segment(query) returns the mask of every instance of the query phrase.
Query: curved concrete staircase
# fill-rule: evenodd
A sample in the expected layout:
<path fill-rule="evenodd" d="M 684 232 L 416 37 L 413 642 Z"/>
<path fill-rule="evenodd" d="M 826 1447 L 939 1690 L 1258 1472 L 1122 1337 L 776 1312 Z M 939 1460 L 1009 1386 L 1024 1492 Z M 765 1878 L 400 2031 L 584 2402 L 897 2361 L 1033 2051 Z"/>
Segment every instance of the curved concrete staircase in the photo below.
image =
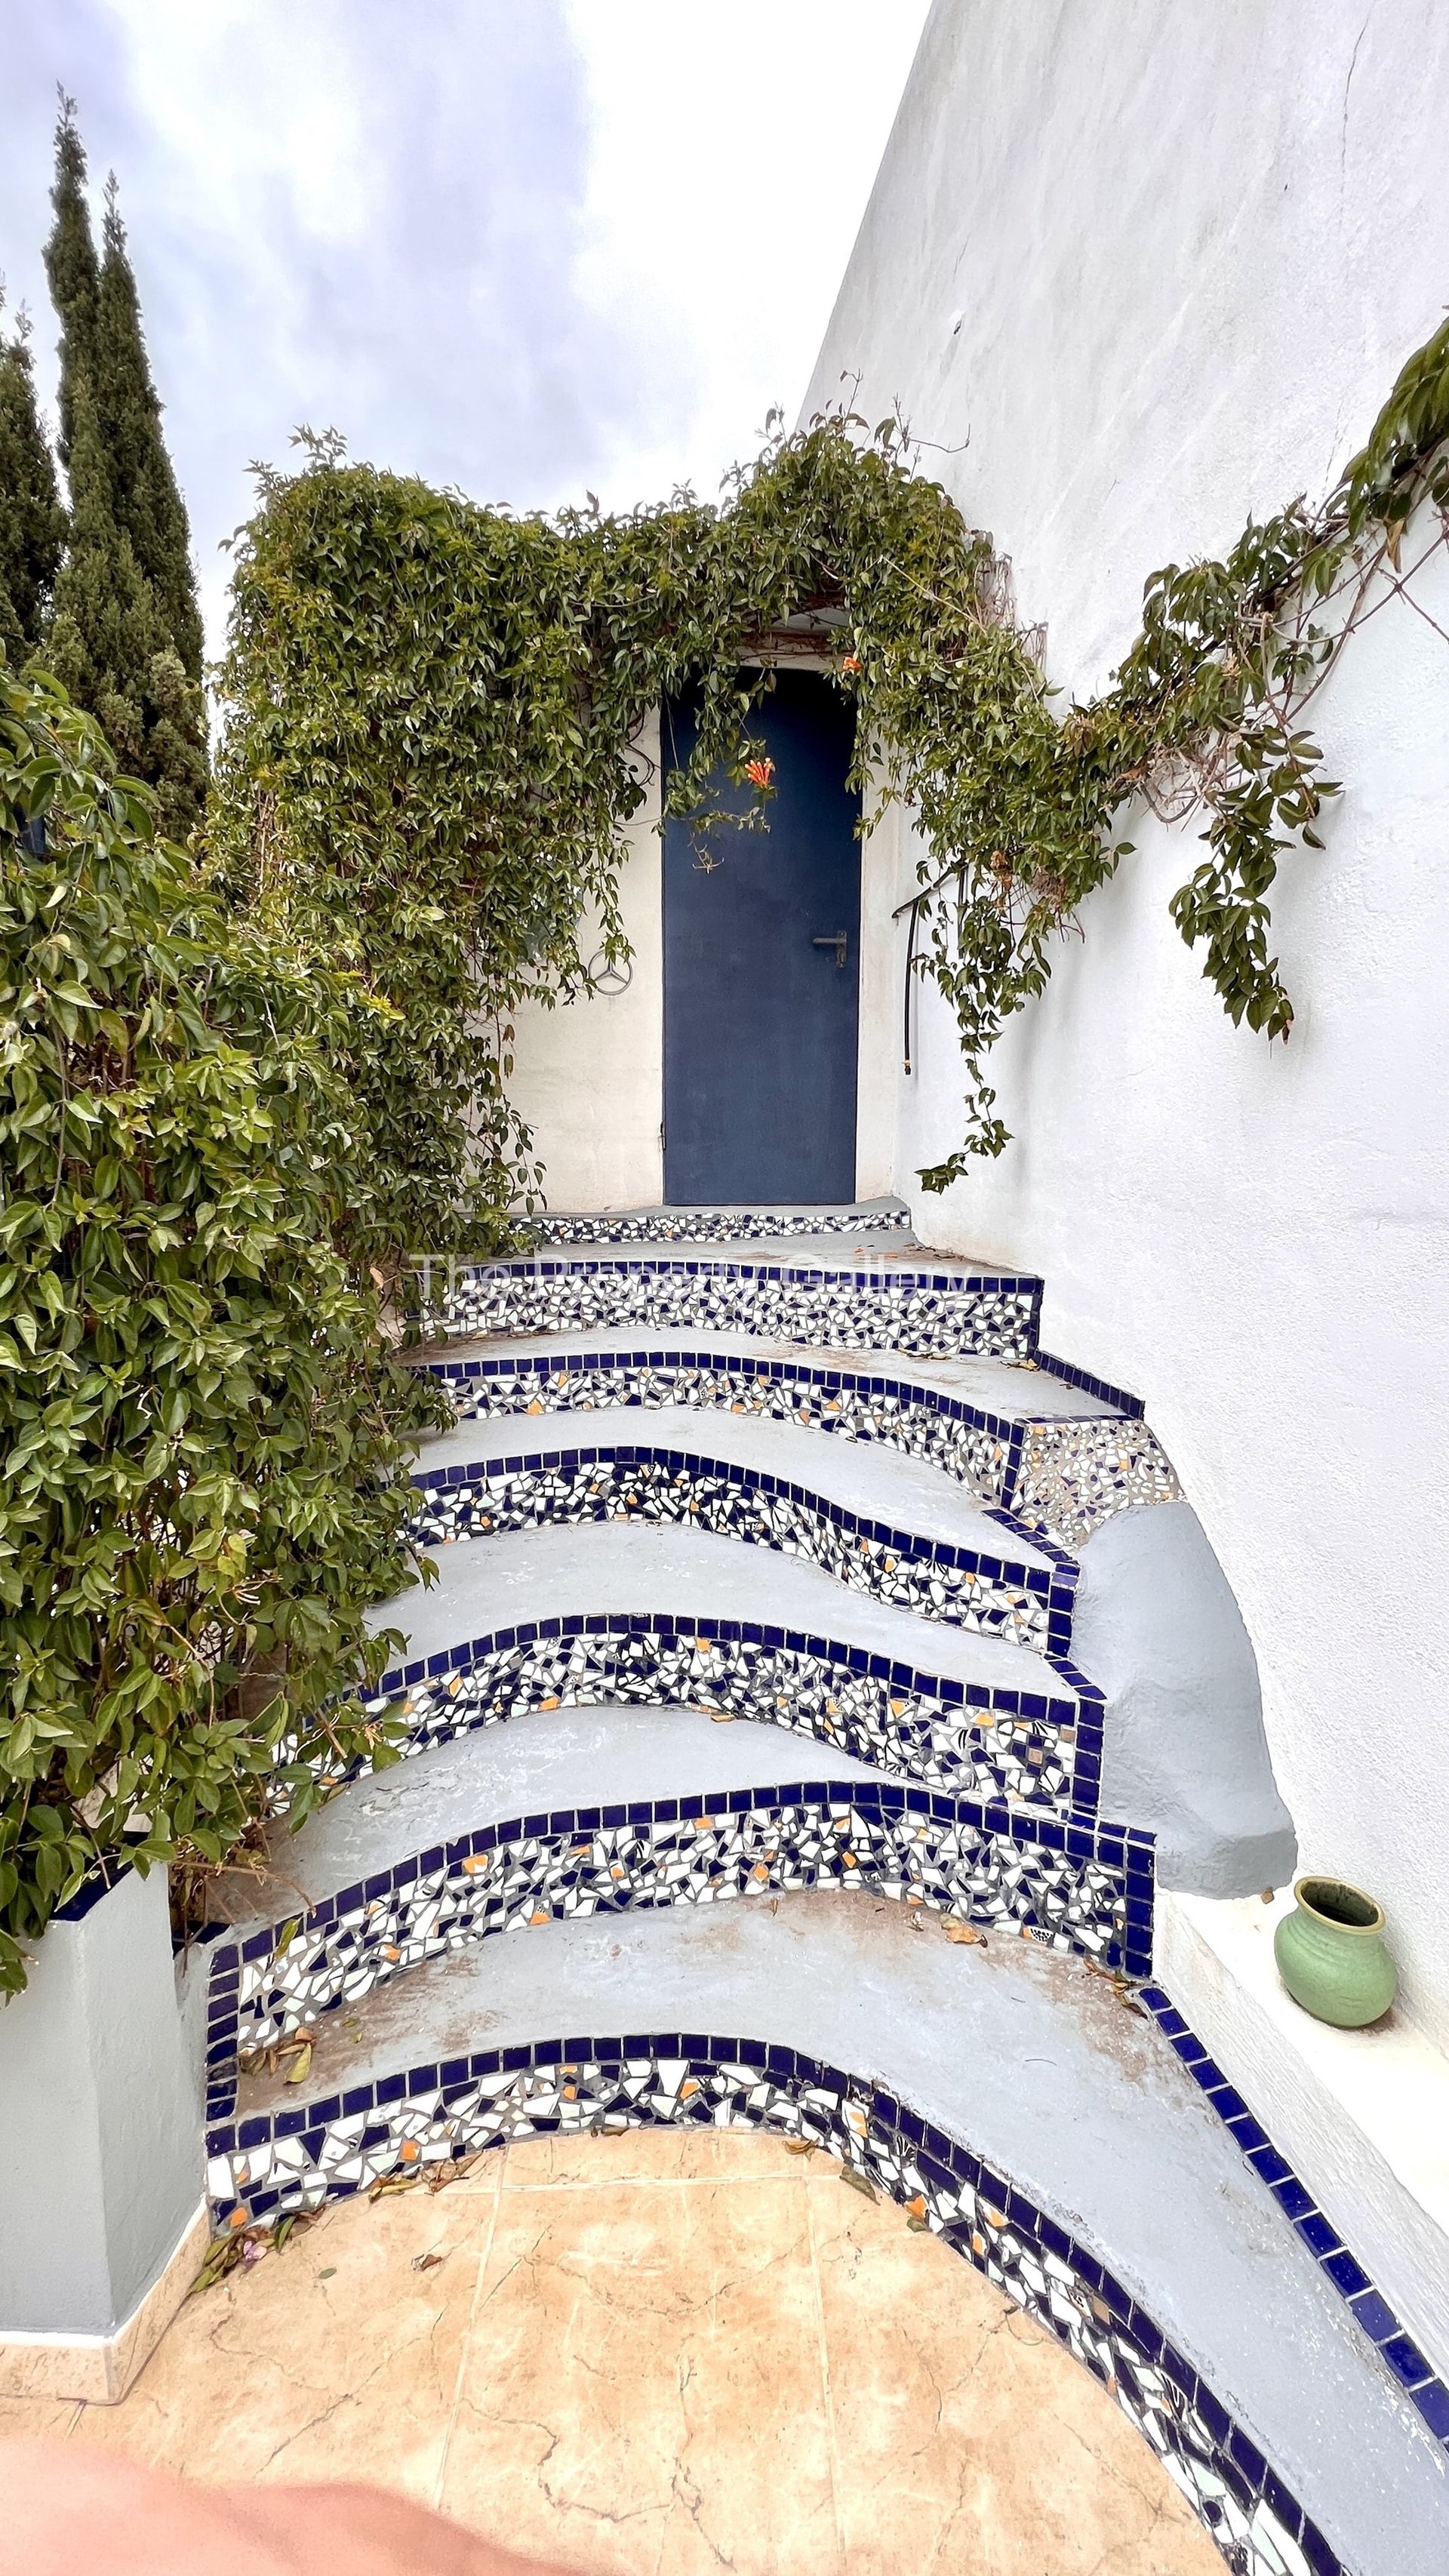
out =
<path fill-rule="evenodd" d="M 408 1642 L 377 1703 L 406 1713 L 408 1758 L 343 1786 L 296 1837 L 278 1836 L 270 1879 L 235 1882 L 212 1950 L 208 2050 L 210 2185 L 219 2225 L 242 2225 L 444 2165 L 494 2141 L 555 2127 L 751 2121 L 824 2146 L 985 2270 L 1107 2382 L 1243 2576 L 1443 2568 L 1448 2524 L 1439 2386 L 1293 2175 L 1151 1981 L 1153 1883 L 1239 1895 L 1288 1875 L 1294 1847 L 1263 1744 L 1251 1650 L 1205 1541 L 1134 1401 L 1039 1351 L 1040 1283 L 918 1251 L 900 1208 L 668 1212 L 556 1221 L 556 1241 L 530 1259 L 426 1277 L 423 1294 L 458 1420 L 419 1456 L 416 1532 L 440 1576 L 377 1614 Z"/>

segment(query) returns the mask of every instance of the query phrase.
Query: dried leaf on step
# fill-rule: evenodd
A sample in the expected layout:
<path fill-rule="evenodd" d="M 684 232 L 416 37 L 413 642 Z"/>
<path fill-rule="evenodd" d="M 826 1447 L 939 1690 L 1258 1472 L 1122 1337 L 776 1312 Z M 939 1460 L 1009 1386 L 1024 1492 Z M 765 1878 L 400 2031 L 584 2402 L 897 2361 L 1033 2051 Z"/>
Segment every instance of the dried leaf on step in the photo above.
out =
<path fill-rule="evenodd" d="M 814 2141 L 786 2141 L 786 2152 L 794 2156 L 810 2156 L 818 2150 Z"/>
<path fill-rule="evenodd" d="M 874 2202 L 877 2197 L 876 2191 L 868 2179 L 850 2167 L 846 2166 L 842 2168 L 840 2177 L 842 2181 Z"/>
<path fill-rule="evenodd" d="M 928 2223 L 925 2219 L 914 2216 L 910 2216 L 907 2220 L 907 2226 L 908 2232 L 930 2232 Z"/>
<path fill-rule="evenodd" d="M 434 2252 L 427 2252 L 413 2258 L 412 2268 L 421 2272 L 426 2272 L 439 2266 L 445 2259 L 444 2255 Z"/>
<path fill-rule="evenodd" d="M 215 2241 L 209 2250 L 192 2284 L 190 2295 L 196 2295 L 210 2288 L 227 2275 L 241 2260 L 243 2237 L 237 2235 Z"/>
<path fill-rule="evenodd" d="M 377 2178 L 370 2187 L 369 2199 L 374 2201 L 382 2197 L 412 2189 L 422 2177 L 420 2173 L 393 2173 Z"/>
<path fill-rule="evenodd" d="M 317 2276 L 319 2283 L 329 2280 L 336 2276 L 337 2267 L 331 2266 L 322 2269 Z"/>
<path fill-rule="evenodd" d="M 943 1925 L 947 1939 L 959 1945 L 986 1946 L 985 1935 L 974 1925 L 959 1920 L 949 1920 Z"/>
<path fill-rule="evenodd" d="M 734 1722 L 734 1712 L 725 1710 L 713 1710 L 708 1712 L 713 1722 L 718 1723 L 727 1723 Z"/>
<path fill-rule="evenodd" d="M 292 2057 L 285 2080 L 288 2085 L 298 2085 L 306 2080 L 311 2070 L 313 2051 L 312 2043 L 308 2040 Z"/>

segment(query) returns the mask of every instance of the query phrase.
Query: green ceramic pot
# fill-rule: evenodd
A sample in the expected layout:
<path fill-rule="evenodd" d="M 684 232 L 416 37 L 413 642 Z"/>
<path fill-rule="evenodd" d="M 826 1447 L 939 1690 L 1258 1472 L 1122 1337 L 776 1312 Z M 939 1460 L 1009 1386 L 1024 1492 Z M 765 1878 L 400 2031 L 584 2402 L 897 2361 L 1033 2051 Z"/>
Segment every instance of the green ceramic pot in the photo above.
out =
<path fill-rule="evenodd" d="M 1275 1961 L 1285 1986 L 1300 2006 L 1325 2023 L 1344 2028 L 1358 2028 L 1377 2020 L 1393 2002 L 1397 1974 L 1382 1937 L 1385 1916 L 1376 1901 L 1359 1889 L 1333 1878 L 1305 1876 L 1295 1883 L 1296 1910 L 1278 1923 L 1274 1941 Z"/>

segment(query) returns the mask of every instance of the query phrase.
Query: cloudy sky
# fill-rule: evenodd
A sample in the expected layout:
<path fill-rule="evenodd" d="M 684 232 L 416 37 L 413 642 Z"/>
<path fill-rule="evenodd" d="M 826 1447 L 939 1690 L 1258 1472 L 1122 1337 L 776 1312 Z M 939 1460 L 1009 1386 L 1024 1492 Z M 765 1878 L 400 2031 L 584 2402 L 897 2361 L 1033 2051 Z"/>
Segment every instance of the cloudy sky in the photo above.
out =
<path fill-rule="evenodd" d="M 57 82 L 76 96 L 95 189 L 116 169 L 171 446 L 189 505 L 214 645 L 218 641 L 226 575 L 216 542 L 247 513 L 249 460 L 284 462 L 296 423 L 340 428 L 354 454 L 526 508 L 596 491 L 608 506 L 663 496 L 681 479 L 712 497 L 724 466 L 754 448 L 770 403 L 797 409 L 905 79 L 928 0 L 223 0 L 0 0 L 0 264 L 11 304 L 31 304 L 43 390 L 52 391 L 54 327 L 41 268 Z"/>

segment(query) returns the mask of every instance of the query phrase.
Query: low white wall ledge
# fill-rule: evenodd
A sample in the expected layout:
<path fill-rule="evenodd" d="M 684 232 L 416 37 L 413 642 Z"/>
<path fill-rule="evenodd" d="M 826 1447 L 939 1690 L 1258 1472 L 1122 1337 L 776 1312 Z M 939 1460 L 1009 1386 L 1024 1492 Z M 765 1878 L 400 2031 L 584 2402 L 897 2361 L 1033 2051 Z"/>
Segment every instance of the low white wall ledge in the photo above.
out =
<path fill-rule="evenodd" d="M 13 2333 L 0 2330 L 0 2397 L 113 2404 L 124 2398 L 188 2295 L 205 2256 L 212 2234 L 210 2211 L 204 2200 L 197 2206 L 161 2272 L 127 2320 L 111 2334 Z M 10 2429 L 23 2433 L 25 2425 L 17 2421 Z"/>
<path fill-rule="evenodd" d="M 201 2106 L 178 2007 L 165 1870 L 128 1871 L 107 1891 L 83 1896 L 55 1918 L 33 1950 L 27 1987 L 0 2007 L 0 2390 L 105 2399 L 120 2395 L 183 2295 L 199 2258 L 197 2215 L 203 2176 Z"/>
<path fill-rule="evenodd" d="M 1338 2030 L 1317 2021 L 1294 2002 L 1279 1979 L 1272 1949 L 1275 1926 L 1294 1901 L 1285 1889 L 1268 1906 L 1261 1899 L 1217 1900 L 1175 1891 L 1158 1891 L 1154 1962 L 1158 1981 L 1334 2225 L 1441 2378 L 1449 2375 L 1449 2061 L 1396 2010 L 1365 2031 Z"/>

